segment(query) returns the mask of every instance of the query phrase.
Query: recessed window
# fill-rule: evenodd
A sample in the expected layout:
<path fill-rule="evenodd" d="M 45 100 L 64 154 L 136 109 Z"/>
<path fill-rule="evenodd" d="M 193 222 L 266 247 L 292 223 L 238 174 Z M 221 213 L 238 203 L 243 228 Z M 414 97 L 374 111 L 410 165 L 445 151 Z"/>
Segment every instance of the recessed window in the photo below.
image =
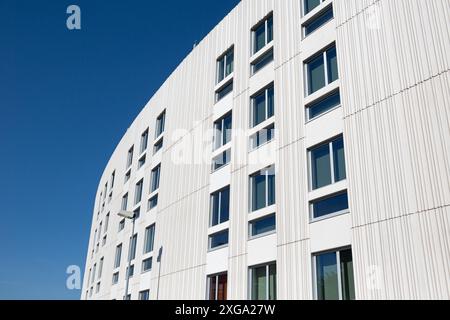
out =
<path fill-rule="evenodd" d="M 115 178 L 115 171 L 113 171 L 113 172 L 110 179 L 110 190 L 112 190 L 114 186 Z"/>
<path fill-rule="evenodd" d="M 91 279 L 91 285 L 95 280 L 96 270 L 97 264 L 94 264 L 93 269 L 93 271 Z"/>
<path fill-rule="evenodd" d="M 102 246 L 105 246 L 107 242 L 107 235 L 104 235 L 103 239 L 102 240 Z"/>
<path fill-rule="evenodd" d="M 220 119 L 214 122 L 214 127 L 213 150 L 216 150 L 231 141 L 232 120 L 232 116 L 231 112 Z"/>
<path fill-rule="evenodd" d="M 269 15 L 264 21 L 260 23 L 252 29 L 253 45 L 253 52 L 254 54 L 258 52 L 273 40 L 273 16 Z"/>
<path fill-rule="evenodd" d="M 229 186 L 212 194 L 211 195 L 211 209 L 210 226 L 214 226 L 225 222 L 229 220 L 229 204 L 230 190 Z"/>
<path fill-rule="evenodd" d="M 138 219 L 140 216 L 140 207 L 136 208 L 133 212 L 134 214 L 133 218 L 135 219 Z"/>
<path fill-rule="evenodd" d="M 115 256 L 114 265 L 114 269 L 120 267 L 121 258 L 122 250 L 122 244 L 120 244 L 116 247 Z"/>
<path fill-rule="evenodd" d="M 154 149 L 153 152 L 155 154 L 160 150 L 162 149 L 163 145 L 163 138 L 161 138 L 161 139 L 157 141 L 154 145 Z"/>
<path fill-rule="evenodd" d="M 274 232 L 276 228 L 276 219 L 275 214 L 271 214 L 271 215 L 261 218 L 254 220 L 249 223 L 250 227 L 250 237 L 254 237 L 269 234 Z"/>
<path fill-rule="evenodd" d="M 305 37 L 309 35 L 324 25 L 329 21 L 333 19 L 334 15 L 333 14 L 333 6 L 331 5 L 313 17 L 303 24 L 303 28 L 304 36 Z"/>
<path fill-rule="evenodd" d="M 143 186 L 143 179 L 142 179 L 136 184 L 135 189 L 135 199 L 134 204 L 136 205 L 140 203 L 142 198 Z"/>
<path fill-rule="evenodd" d="M 227 300 L 227 273 L 223 273 L 221 274 L 210 276 L 208 276 L 208 300 L 216 300 L 218 301 Z"/>
<path fill-rule="evenodd" d="M 100 279 L 101 278 L 103 269 L 104 257 L 103 257 L 100 259 L 99 266 L 97 279 Z"/>
<path fill-rule="evenodd" d="M 347 212 L 349 207 L 348 202 L 348 196 L 346 192 L 336 194 L 317 200 L 312 201 L 310 204 L 311 215 L 313 219 L 317 219 L 323 217 L 342 213 Z"/>
<path fill-rule="evenodd" d="M 307 14 L 317 7 L 323 2 L 327 0 L 302 0 L 303 2 L 303 10 L 305 16 Z"/>
<path fill-rule="evenodd" d="M 216 249 L 228 245 L 228 228 L 227 230 L 216 233 L 209 236 L 209 249 Z"/>
<path fill-rule="evenodd" d="M 233 81 L 231 81 L 229 82 L 220 88 L 216 91 L 216 102 L 220 101 L 221 100 L 226 96 L 233 91 Z"/>
<path fill-rule="evenodd" d="M 272 83 L 271 85 L 255 95 L 251 99 L 251 126 L 254 127 L 268 119 L 274 116 L 274 88 Z"/>
<path fill-rule="evenodd" d="M 117 272 L 113 274 L 112 279 L 112 283 L 113 285 L 118 283 L 119 277 L 119 272 Z"/>
<path fill-rule="evenodd" d="M 100 289 L 100 284 L 102 283 L 98 282 L 96 285 L 96 293 L 99 293 Z"/>
<path fill-rule="evenodd" d="M 343 138 L 341 135 L 339 138 L 313 148 L 309 151 L 310 155 L 310 168 L 311 186 L 312 190 L 320 188 L 346 179 L 345 157 L 344 150 L 344 143 Z"/>
<path fill-rule="evenodd" d="M 127 166 L 126 166 L 127 168 L 131 167 L 133 159 L 134 147 L 133 145 L 129 150 L 128 152 L 127 159 Z"/>
<path fill-rule="evenodd" d="M 322 52 L 305 62 L 306 76 L 306 91 L 308 95 L 309 95 L 317 91 L 338 79 L 337 54 L 335 45 Z"/>
<path fill-rule="evenodd" d="M 219 83 L 223 80 L 229 75 L 233 72 L 234 60 L 234 48 L 231 48 L 217 60 L 217 83 Z"/>
<path fill-rule="evenodd" d="M 137 236 L 137 234 L 134 234 L 131 239 L 129 247 L 129 250 L 128 261 L 131 261 L 135 259 L 136 255 Z"/>
<path fill-rule="evenodd" d="M 152 268 L 152 257 L 146 259 L 144 259 L 142 263 L 142 272 L 146 272 L 151 270 Z"/>
<path fill-rule="evenodd" d="M 156 127 L 155 138 L 159 137 L 164 131 L 165 129 L 165 121 L 166 111 L 164 110 L 157 118 L 156 123 Z"/>
<path fill-rule="evenodd" d="M 315 277 L 316 299 L 321 300 L 355 300 L 354 280 L 352 258 L 352 253 L 351 249 L 346 249 L 338 251 L 319 254 L 314 256 L 315 270 Z"/>
<path fill-rule="evenodd" d="M 231 159 L 231 149 L 228 149 L 212 159 L 212 172 L 216 171 L 220 169 L 229 163 Z"/>
<path fill-rule="evenodd" d="M 152 252 L 154 247 L 155 226 L 155 224 L 153 224 L 145 229 L 144 246 L 144 254 Z"/>
<path fill-rule="evenodd" d="M 250 282 L 251 280 L 250 289 L 250 300 L 276 300 L 276 264 L 274 263 L 264 265 L 250 268 Z"/>
<path fill-rule="evenodd" d="M 265 144 L 266 144 L 273 140 L 275 132 L 275 125 L 273 122 L 272 124 L 265 128 L 252 135 L 250 138 L 251 148 L 251 150 L 254 150 Z"/>
<path fill-rule="evenodd" d="M 131 168 L 126 172 L 124 181 L 125 183 L 128 182 L 131 176 Z"/>
<path fill-rule="evenodd" d="M 146 159 L 146 154 L 145 154 L 141 156 L 138 161 L 138 169 L 139 169 L 145 165 Z"/>
<path fill-rule="evenodd" d="M 339 90 L 337 90 L 307 105 L 306 108 L 307 120 L 312 120 L 329 111 L 341 105 L 341 103 Z"/>
<path fill-rule="evenodd" d="M 148 136 L 149 130 L 147 129 L 142 133 L 141 137 L 140 146 L 140 154 L 141 154 L 147 149 L 148 141 Z"/>
<path fill-rule="evenodd" d="M 150 210 L 156 207 L 158 203 L 158 195 L 157 195 L 153 196 L 153 197 L 149 199 L 148 204 L 148 210 Z"/>
<path fill-rule="evenodd" d="M 152 170 L 151 175 L 150 194 L 158 189 L 159 189 L 160 175 L 160 173 L 161 165 L 158 165 Z"/>
<path fill-rule="evenodd" d="M 125 218 L 124 218 L 119 222 L 118 231 L 118 232 L 122 231 L 125 227 Z"/>
<path fill-rule="evenodd" d="M 130 265 L 126 270 L 127 270 L 126 274 L 127 274 L 129 278 L 133 277 L 134 273 L 134 265 Z"/>
<path fill-rule="evenodd" d="M 128 193 L 126 193 L 122 198 L 121 206 L 121 210 L 125 211 L 127 210 L 128 198 Z"/>
<path fill-rule="evenodd" d="M 272 205 L 275 204 L 275 177 L 274 168 L 270 167 L 262 170 L 255 174 L 250 177 L 251 201 L 251 211 L 253 212 Z"/>
<path fill-rule="evenodd" d="M 109 219 L 110 215 L 109 211 L 106 215 L 105 219 L 104 228 L 104 233 L 106 233 L 108 229 L 109 223 Z"/>
<path fill-rule="evenodd" d="M 256 73 L 274 60 L 274 56 L 273 49 L 271 49 L 260 57 L 251 63 L 251 73 L 252 75 Z"/>
<path fill-rule="evenodd" d="M 144 291 L 140 291 L 139 294 L 138 299 L 141 300 L 149 300 L 149 290 L 142 290 Z"/>

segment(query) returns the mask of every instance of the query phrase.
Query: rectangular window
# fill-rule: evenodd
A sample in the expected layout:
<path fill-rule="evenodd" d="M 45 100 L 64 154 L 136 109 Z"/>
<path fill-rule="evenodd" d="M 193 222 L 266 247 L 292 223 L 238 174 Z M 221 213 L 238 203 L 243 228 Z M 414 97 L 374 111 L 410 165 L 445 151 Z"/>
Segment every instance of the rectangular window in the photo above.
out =
<path fill-rule="evenodd" d="M 140 207 L 137 208 L 133 211 L 134 215 L 134 217 L 132 218 L 137 219 L 140 217 Z"/>
<path fill-rule="evenodd" d="M 256 26 L 252 29 L 253 47 L 253 53 L 255 54 L 258 52 L 273 40 L 273 17 L 271 13 L 265 20 Z"/>
<path fill-rule="evenodd" d="M 134 234 L 131 239 L 129 247 L 129 250 L 128 261 L 131 261 L 135 259 L 136 255 L 137 238 L 137 234 Z"/>
<path fill-rule="evenodd" d="M 276 219 L 275 214 L 271 214 L 271 215 L 258 219 L 255 220 L 250 222 L 250 237 L 254 237 L 272 233 L 275 231 L 276 227 Z"/>
<path fill-rule="evenodd" d="M 125 183 L 128 182 L 131 176 L 131 168 L 126 172 L 124 181 Z"/>
<path fill-rule="evenodd" d="M 136 205 L 140 203 L 142 198 L 143 186 L 143 179 L 142 179 L 136 184 L 135 189 L 135 199 L 134 204 Z"/>
<path fill-rule="evenodd" d="M 145 229 L 144 248 L 144 254 L 152 252 L 154 247 L 155 226 L 155 224 L 153 224 Z"/>
<path fill-rule="evenodd" d="M 312 201 L 310 204 L 311 215 L 312 219 L 317 219 L 325 216 L 334 215 L 342 213 L 347 212 L 349 207 L 348 202 L 348 196 L 346 192 L 336 194 L 317 200 Z"/>
<path fill-rule="evenodd" d="M 109 221 L 110 213 L 108 212 L 105 218 L 104 231 L 104 233 L 106 233 L 108 229 L 109 223 Z"/>
<path fill-rule="evenodd" d="M 331 5 L 320 12 L 316 15 L 303 24 L 303 28 L 304 36 L 305 37 L 309 35 L 321 27 L 334 18 L 333 11 L 333 6 Z"/>
<path fill-rule="evenodd" d="M 340 106 L 341 102 L 339 89 L 330 94 L 320 98 L 320 99 L 313 102 L 307 105 L 306 107 L 307 121 L 312 120 L 325 113 L 339 106 Z"/>
<path fill-rule="evenodd" d="M 93 271 L 91 279 L 91 284 L 95 281 L 96 271 L 97 264 L 94 264 L 93 269 Z"/>
<path fill-rule="evenodd" d="M 142 133 L 140 143 L 140 154 L 141 154 L 145 151 L 146 151 L 148 143 L 148 136 L 149 130 L 147 129 Z"/>
<path fill-rule="evenodd" d="M 310 59 L 305 62 L 306 74 L 306 79 L 307 90 L 308 95 L 309 95 L 317 91 L 338 79 L 338 74 L 337 57 L 336 48 L 334 44 L 333 46 L 327 49 Z"/>
<path fill-rule="evenodd" d="M 133 158 L 134 146 L 133 146 L 129 149 L 127 159 L 127 164 L 126 168 L 130 168 L 132 164 Z"/>
<path fill-rule="evenodd" d="M 229 82 L 216 91 L 216 102 L 220 101 L 221 100 L 226 96 L 233 91 L 233 81 L 231 81 Z"/>
<path fill-rule="evenodd" d="M 161 165 L 158 165 L 152 170 L 151 174 L 151 178 L 150 193 L 151 193 L 159 189 L 160 175 L 160 171 Z"/>
<path fill-rule="evenodd" d="M 229 220 L 229 204 L 230 190 L 229 186 L 212 194 L 211 195 L 211 207 L 210 226 L 214 226 L 225 222 Z"/>
<path fill-rule="evenodd" d="M 127 274 L 129 278 L 133 277 L 134 273 L 134 265 L 130 265 L 129 269 L 127 266 L 126 272 L 127 270 L 126 274 Z"/>
<path fill-rule="evenodd" d="M 227 300 L 227 273 L 223 273 L 221 274 L 210 276 L 208 276 L 208 299 L 211 300 L 215 300 L 220 301 Z"/>
<path fill-rule="evenodd" d="M 139 169 L 145 165 L 146 159 L 146 154 L 145 154 L 141 156 L 138 161 L 138 169 Z"/>
<path fill-rule="evenodd" d="M 116 248 L 114 264 L 114 269 L 120 267 L 121 258 L 122 250 L 122 244 L 119 244 Z"/>
<path fill-rule="evenodd" d="M 252 135 L 250 138 L 251 150 L 254 150 L 270 142 L 274 139 L 275 131 L 275 125 L 273 122 L 272 124 L 265 128 Z"/>
<path fill-rule="evenodd" d="M 250 289 L 250 300 L 276 300 L 276 264 L 274 263 L 264 265 L 250 268 L 250 282 L 251 280 Z"/>
<path fill-rule="evenodd" d="M 96 286 L 96 293 L 99 293 L 100 289 L 100 284 L 102 283 L 98 282 Z"/>
<path fill-rule="evenodd" d="M 222 118 L 214 122 L 214 127 L 213 146 L 213 150 L 216 150 L 231 141 L 232 119 L 232 115 L 233 114 L 229 113 Z"/>
<path fill-rule="evenodd" d="M 161 139 L 157 141 L 154 145 L 154 149 L 153 152 L 155 154 L 160 150 L 162 149 L 163 145 L 163 138 L 161 138 Z"/>
<path fill-rule="evenodd" d="M 304 15 L 308 14 L 310 12 L 317 7 L 323 2 L 326 0 L 303 0 L 304 5 L 303 7 Z"/>
<path fill-rule="evenodd" d="M 234 58 L 234 48 L 231 48 L 217 60 L 217 83 L 219 83 L 223 80 L 229 75 L 233 72 Z"/>
<path fill-rule="evenodd" d="M 118 232 L 122 231 L 125 227 L 125 218 L 124 218 L 119 222 L 118 231 Z"/>
<path fill-rule="evenodd" d="M 155 138 L 159 137 L 164 131 L 165 129 L 165 119 L 166 111 L 164 110 L 158 117 L 156 121 L 156 129 Z"/>
<path fill-rule="evenodd" d="M 107 235 L 105 235 L 102 240 L 102 246 L 105 246 L 107 241 Z"/>
<path fill-rule="evenodd" d="M 158 203 L 158 195 L 157 195 L 153 196 L 153 197 L 149 199 L 148 204 L 148 210 L 150 210 L 156 207 Z"/>
<path fill-rule="evenodd" d="M 139 294 L 138 298 L 140 299 L 138 300 L 149 300 L 149 290 L 143 290 L 145 291 L 140 291 Z"/>
<path fill-rule="evenodd" d="M 209 249 L 216 249 L 228 245 L 228 229 L 211 235 L 209 237 Z"/>
<path fill-rule="evenodd" d="M 270 167 L 262 170 L 255 174 L 250 177 L 251 199 L 251 212 L 256 211 L 269 206 L 275 204 L 275 177 L 274 168 Z"/>
<path fill-rule="evenodd" d="M 121 206 L 121 210 L 125 211 L 127 210 L 128 198 L 128 193 L 126 193 L 122 198 Z"/>
<path fill-rule="evenodd" d="M 344 144 L 343 138 L 341 135 L 339 138 L 313 148 L 309 151 L 310 157 L 311 170 L 310 174 L 311 180 L 311 188 L 313 190 L 338 182 L 346 179 Z"/>
<path fill-rule="evenodd" d="M 338 251 L 318 254 L 314 256 L 315 270 L 316 299 L 321 300 L 355 300 L 354 282 L 352 258 L 351 248 Z"/>
<path fill-rule="evenodd" d="M 274 116 L 274 87 L 272 83 L 271 85 L 255 95 L 251 99 L 251 127 L 254 127 L 268 119 Z"/>
<path fill-rule="evenodd" d="M 152 268 L 152 257 L 148 258 L 144 260 L 143 259 L 142 266 L 142 272 L 146 272 L 151 270 Z"/>
<path fill-rule="evenodd" d="M 115 178 L 115 172 L 114 170 L 111 176 L 110 183 L 110 190 L 112 190 L 114 186 Z"/>
<path fill-rule="evenodd" d="M 231 158 L 231 149 L 228 149 L 212 159 L 212 172 L 214 172 L 220 169 L 225 166 L 230 162 Z"/>
<path fill-rule="evenodd" d="M 113 274 L 112 279 L 112 283 L 113 285 L 118 283 L 119 277 L 119 272 L 117 272 Z"/>
<path fill-rule="evenodd" d="M 101 278 L 103 269 L 104 258 L 103 256 L 100 260 L 99 264 L 98 275 L 98 279 L 100 279 Z"/>
<path fill-rule="evenodd" d="M 274 54 L 273 49 L 271 49 L 259 57 L 254 61 L 251 64 L 251 73 L 252 75 L 256 73 L 262 69 L 274 60 Z"/>

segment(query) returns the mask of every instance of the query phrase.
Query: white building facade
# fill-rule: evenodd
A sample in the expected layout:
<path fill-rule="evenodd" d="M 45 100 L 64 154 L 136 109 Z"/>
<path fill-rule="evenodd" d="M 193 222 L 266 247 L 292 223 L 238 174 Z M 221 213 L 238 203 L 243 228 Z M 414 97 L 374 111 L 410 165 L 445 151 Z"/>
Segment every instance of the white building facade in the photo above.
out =
<path fill-rule="evenodd" d="M 101 178 L 96 198 L 81 299 L 450 299 L 450 31 L 448 23 L 450 0 L 243 0 L 197 45 L 154 95 L 127 131 L 114 152 Z M 131 219 L 118 216 L 121 210 L 135 213 Z"/>

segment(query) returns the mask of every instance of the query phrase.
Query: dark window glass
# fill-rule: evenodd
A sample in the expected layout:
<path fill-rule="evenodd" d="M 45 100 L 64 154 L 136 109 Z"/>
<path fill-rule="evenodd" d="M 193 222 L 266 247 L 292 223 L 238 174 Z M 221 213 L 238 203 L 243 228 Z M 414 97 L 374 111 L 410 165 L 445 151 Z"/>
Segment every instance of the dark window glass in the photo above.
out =
<path fill-rule="evenodd" d="M 320 300 L 338 300 L 339 298 L 338 276 L 337 269 L 336 253 L 334 252 L 318 255 L 316 258 L 316 270 L 317 284 L 316 282 L 317 290 L 317 298 Z"/>
<path fill-rule="evenodd" d="M 328 83 L 331 83 L 338 79 L 338 72 L 337 57 L 336 47 L 329 48 L 326 53 L 327 61 Z"/>
<path fill-rule="evenodd" d="M 142 272 L 144 272 L 148 271 L 152 269 L 152 258 L 150 258 L 152 257 L 148 258 L 144 260 L 143 259 L 142 266 Z"/>
<path fill-rule="evenodd" d="M 339 91 L 335 91 L 330 95 L 326 96 L 326 97 L 307 106 L 308 112 L 308 120 L 314 119 L 316 117 L 340 105 L 341 101 L 340 100 L 340 95 Z"/>
<path fill-rule="evenodd" d="M 149 300 L 149 290 L 143 290 L 145 291 L 140 291 L 139 294 L 139 300 Z"/>
<path fill-rule="evenodd" d="M 352 257 L 352 253 L 350 249 L 340 251 L 340 263 L 342 295 L 342 300 L 355 300 L 354 280 L 353 269 Z"/>
<path fill-rule="evenodd" d="M 276 226 L 276 221 L 275 214 L 271 215 L 251 222 L 251 236 L 255 236 L 267 233 L 275 230 Z"/>
<path fill-rule="evenodd" d="M 227 300 L 227 273 L 223 274 L 212 276 L 209 277 L 209 300 Z"/>
<path fill-rule="evenodd" d="M 333 156 L 334 168 L 335 182 L 340 181 L 346 179 L 345 157 L 344 148 L 344 142 L 342 137 L 332 142 L 333 144 Z"/>
<path fill-rule="evenodd" d="M 148 206 L 148 210 L 150 210 L 157 206 L 158 202 L 158 195 L 155 195 L 155 196 L 149 199 Z"/>
<path fill-rule="evenodd" d="M 322 88 L 326 85 L 325 73 L 324 64 L 323 54 L 320 54 L 307 63 L 308 90 L 308 93 L 311 94 L 317 91 Z"/>
<path fill-rule="evenodd" d="M 252 64 L 252 74 L 254 74 L 256 73 L 267 65 L 274 60 L 273 49 L 272 49 L 260 57 L 254 62 Z"/>
<path fill-rule="evenodd" d="M 160 139 L 159 141 L 155 143 L 154 148 L 154 154 L 156 154 L 161 148 L 162 150 L 163 144 L 163 139 Z"/>
<path fill-rule="evenodd" d="M 315 8 L 320 5 L 321 1 L 322 0 L 304 0 L 304 13 L 305 15 L 310 12 Z"/>
<path fill-rule="evenodd" d="M 319 200 L 312 202 L 313 218 L 317 218 L 325 216 L 348 209 L 348 199 L 347 192 L 335 195 Z"/>
<path fill-rule="evenodd" d="M 229 187 L 224 189 L 216 192 L 211 195 L 211 206 L 212 204 L 211 213 L 211 227 L 228 221 L 229 217 Z"/>
<path fill-rule="evenodd" d="M 312 178 L 312 188 L 317 189 L 332 183 L 330 161 L 330 156 L 329 143 L 316 148 L 311 151 Z"/>
<path fill-rule="evenodd" d="M 210 249 L 212 249 L 227 245 L 228 243 L 228 230 L 226 230 L 209 236 L 210 242 Z"/>
<path fill-rule="evenodd" d="M 219 155 L 212 159 L 212 171 L 216 171 L 223 167 L 229 163 L 231 159 L 231 151 L 230 148 Z"/>
<path fill-rule="evenodd" d="M 330 6 L 328 8 L 317 16 L 314 17 L 304 25 L 305 35 L 306 36 L 310 34 L 325 24 L 329 21 L 333 19 L 333 8 L 334 7 Z"/>
<path fill-rule="evenodd" d="M 216 92 L 216 101 L 219 101 L 229 94 L 229 93 L 233 91 L 233 80 L 226 85 L 220 89 Z"/>
<path fill-rule="evenodd" d="M 151 187 L 150 192 L 154 192 L 155 191 L 159 188 L 160 174 L 160 170 L 161 166 L 159 164 L 157 167 L 152 170 L 151 177 Z"/>

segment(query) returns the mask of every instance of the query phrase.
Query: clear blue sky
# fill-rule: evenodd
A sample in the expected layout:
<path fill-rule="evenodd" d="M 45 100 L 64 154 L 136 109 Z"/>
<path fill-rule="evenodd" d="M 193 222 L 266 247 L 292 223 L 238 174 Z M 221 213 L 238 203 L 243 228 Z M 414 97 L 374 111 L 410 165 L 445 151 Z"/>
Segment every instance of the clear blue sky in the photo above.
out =
<path fill-rule="evenodd" d="M 128 126 L 165 79 L 191 50 L 193 43 L 203 38 L 239 1 L 231 0 L 150 1 L 62 0 L 0 0 L 0 198 L 2 203 L 0 229 L 0 299 L 79 299 L 80 290 L 66 290 L 66 266 L 74 264 L 84 268 L 93 203 L 99 177 L 113 150 Z M 71 4 L 80 5 L 81 13 L 81 31 L 69 31 L 66 27 L 66 7 Z"/>

